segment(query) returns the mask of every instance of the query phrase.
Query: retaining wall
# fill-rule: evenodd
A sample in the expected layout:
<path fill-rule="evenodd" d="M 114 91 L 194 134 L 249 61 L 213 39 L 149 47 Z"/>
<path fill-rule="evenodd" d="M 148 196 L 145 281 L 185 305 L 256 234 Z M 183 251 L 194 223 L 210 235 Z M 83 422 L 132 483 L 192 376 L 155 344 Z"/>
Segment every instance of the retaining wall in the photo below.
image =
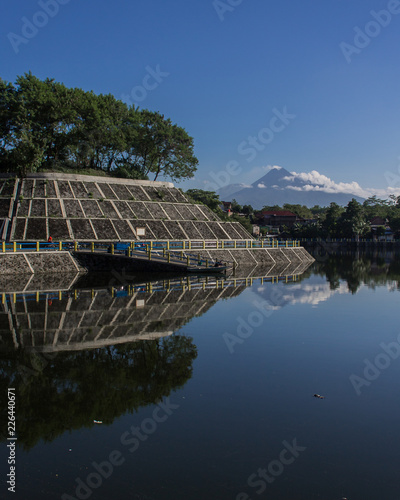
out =
<path fill-rule="evenodd" d="M 194 204 L 178 189 L 172 183 L 62 174 L 33 174 L 24 179 L 5 178 L 0 176 L 0 230 L 2 239 L 13 241 L 46 241 L 50 235 L 54 240 L 73 241 L 129 241 L 141 239 L 151 240 L 168 239 L 188 240 L 199 239 L 216 240 L 253 239 L 239 222 L 223 222 L 205 205 Z"/>
<path fill-rule="evenodd" d="M 78 264 L 76 260 L 72 257 L 71 253 L 66 251 L 46 251 L 42 252 L 22 252 L 0 254 L 0 277 L 23 274 L 51 274 L 70 273 L 85 272 L 84 268 Z"/>

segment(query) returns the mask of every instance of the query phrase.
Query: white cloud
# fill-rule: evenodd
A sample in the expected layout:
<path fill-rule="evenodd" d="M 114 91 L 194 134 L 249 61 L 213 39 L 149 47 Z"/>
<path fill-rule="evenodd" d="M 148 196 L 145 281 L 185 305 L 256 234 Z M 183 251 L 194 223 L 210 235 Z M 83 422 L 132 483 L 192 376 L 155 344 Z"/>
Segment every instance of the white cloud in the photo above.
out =
<path fill-rule="evenodd" d="M 323 278 L 318 276 L 314 276 L 299 284 L 291 284 L 290 287 L 281 283 L 278 284 L 282 293 L 279 300 L 279 305 L 271 303 L 271 300 L 268 295 L 268 289 L 266 286 L 258 287 L 257 290 L 258 294 L 264 297 L 268 303 L 264 308 L 268 310 L 278 310 L 287 305 L 306 304 L 316 307 L 320 304 L 329 300 L 333 295 L 340 294 L 345 294 L 349 293 L 348 284 L 344 281 L 340 281 L 339 285 L 336 289 L 332 290 L 329 283 Z"/>
<path fill-rule="evenodd" d="M 338 288 L 334 290 L 331 289 L 329 283 L 311 284 L 306 283 L 298 286 L 294 285 L 288 289 L 288 293 L 283 296 L 282 300 L 286 303 L 293 305 L 298 303 L 303 304 L 309 304 L 315 307 L 319 305 L 321 302 L 325 302 L 335 294 L 348 294 L 348 288 L 347 283 L 341 282 Z"/>
<path fill-rule="evenodd" d="M 291 172 L 291 175 L 283 178 L 290 183 L 299 180 L 305 183 L 303 186 L 287 186 L 288 189 L 307 192 L 314 191 L 324 192 L 333 194 L 342 193 L 359 196 L 365 198 L 375 195 L 383 199 L 387 198 L 392 194 L 400 197 L 400 187 L 388 187 L 384 189 L 374 188 L 363 188 L 357 181 L 349 182 L 336 182 L 329 177 L 320 173 L 314 169 L 310 172 Z M 239 188 L 252 188 L 251 183 L 254 183 L 272 170 L 281 170 L 283 167 L 275 165 L 256 166 L 249 171 L 243 172 L 237 180 Z M 256 185 L 262 189 L 267 187 L 262 181 Z M 203 181 L 206 186 L 210 183 L 212 185 L 211 181 Z"/>
<path fill-rule="evenodd" d="M 341 182 L 337 183 L 328 177 L 315 170 L 307 173 L 303 172 L 301 173 L 291 172 L 292 176 L 286 176 L 285 179 L 289 181 L 293 181 L 297 179 L 307 183 L 300 187 L 296 186 L 286 186 L 290 189 L 297 191 L 303 191 L 307 192 L 312 191 L 317 191 L 329 193 L 343 193 L 356 195 L 365 198 L 375 195 L 386 199 L 391 194 L 400 195 L 400 188 L 394 188 L 388 187 L 387 189 L 367 188 L 363 188 L 355 181 L 348 183 Z"/>

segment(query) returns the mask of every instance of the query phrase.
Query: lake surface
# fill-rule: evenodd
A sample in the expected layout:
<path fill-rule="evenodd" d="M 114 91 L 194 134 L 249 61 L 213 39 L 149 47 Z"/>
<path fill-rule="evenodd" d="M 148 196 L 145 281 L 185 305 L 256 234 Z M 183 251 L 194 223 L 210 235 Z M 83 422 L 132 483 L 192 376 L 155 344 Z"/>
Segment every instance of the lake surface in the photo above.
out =
<path fill-rule="evenodd" d="M 0 367 L 3 436 L 0 457 L 2 498 L 30 499 L 107 499 L 167 500 L 208 499 L 341 500 L 398 500 L 400 496 L 400 333 L 399 317 L 400 263 L 398 254 L 320 256 L 301 276 L 289 279 L 228 283 L 210 280 L 137 283 L 117 288 L 79 288 L 22 296 L 7 296 L 2 308 Z M 8 387 L 15 387 L 18 446 L 16 450 L 16 494 L 7 493 L 6 403 Z"/>

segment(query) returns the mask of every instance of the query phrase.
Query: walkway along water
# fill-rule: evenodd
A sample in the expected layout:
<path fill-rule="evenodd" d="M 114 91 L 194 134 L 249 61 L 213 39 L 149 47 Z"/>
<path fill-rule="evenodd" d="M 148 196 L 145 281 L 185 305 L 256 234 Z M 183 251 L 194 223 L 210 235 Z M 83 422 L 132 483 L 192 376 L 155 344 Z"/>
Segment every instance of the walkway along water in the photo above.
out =
<path fill-rule="evenodd" d="M 215 272 L 219 268 L 215 267 L 216 261 L 223 261 L 226 268 L 235 268 L 239 265 L 270 264 L 282 261 L 289 263 L 293 262 L 312 262 L 313 258 L 295 241 L 280 242 L 276 240 L 267 241 L 249 240 L 238 241 L 218 240 L 209 242 L 204 240 L 186 241 L 167 241 L 120 242 L 116 243 L 87 242 L 83 243 L 59 242 L 46 243 L 38 242 L 21 242 L 3 243 L 0 255 L 0 271 L 9 274 L 69 271 L 75 269 L 79 271 L 90 270 L 109 270 L 126 269 L 150 272 L 209 272 L 211 267 Z"/>

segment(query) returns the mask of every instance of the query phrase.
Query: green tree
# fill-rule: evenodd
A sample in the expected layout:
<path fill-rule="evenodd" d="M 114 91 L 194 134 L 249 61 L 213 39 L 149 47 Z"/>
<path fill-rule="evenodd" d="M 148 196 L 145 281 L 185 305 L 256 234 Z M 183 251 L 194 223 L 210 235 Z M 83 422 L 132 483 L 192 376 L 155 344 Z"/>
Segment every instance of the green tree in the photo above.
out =
<path fill-rule="evenodd" d="M 315 205 L 309 209 L 314 217 L 316 216 L 322 218 L 325 216 L 327 209 L 327 207 L 322 207 L 318 205 Z"/>
<path fill-rule="evenodd" d="M 193 201 L 201 203 L 208 206 L 211 210 L 215 212 L 219 215 L 222 215 L 222 211 L 220 207 L 221 203 L 218 196 L 215 192 L 211 191 L 207 191 L 199 189 L 190 189 L 185 192 Z"/>
<path fill-rule="evenodd" d="M 364 213 L 363 206 L 353 198 L 348 204 L 342 217 L 342 229 L 345 236 L 350 237 L 354 236 L 357 238 L 367 232 L 370 226 L 366 222 Z"/>
<path fill-rule="evenodd" d="M 282 210 L 282 207 L 278 206 L 280 205 L 275 205 L 271 206 L 265 205 L 261 210 L 261 212 L 266 211 L 278 211 Z"/>
<path fill-rule="evenodd" d="M 232 211 L 232 212 L 237 213 L 242 213 L 243 208 L 234 198 L 231 203 Z"/>
<path fill-rule="evenodd" d="M 282 206 L 284 210 L 287 210 L 292 212 L 298 216 L 305 219 L 309 219 L 313 217 L 313 213 L 312 212 L 307 206 L 298 204 L 290 204 L 286 203 Z"/>
<path fill-rule="evenodd" d="M 194 154 L 193 140 L 186 131 L 159 113 L 131 108 L 111 95 L 99 95 L 77 88 L 71 89 L 49 78 L 43 81 L 28 73 L 17 78 L 15 86 L 0 80 L 0 172 L 14 172 L 22 176 L 38 170 L 64 170 L 105 172 L 110 175 L 147 179 L 149 175 L 154 175 L 155 181 L 160 175 L 175 181 L 192 177 L 197 168 L 198 161 Z"/>
<path fill-rule="evenodd" d="M 367 220 L 371 220 L 374 217 L 380 217 L 385 218 L 389 215 L 391 202 L 388 200 L 378 199 L 376 195 L 375 195 L 368 198 L 364 201 L 362 205 L 365 216 Z"/>
<path fill-rule="evenodd" d="M 252 206 L 250 205 L 243 205 L 242 209 L 242 213 L 243 213 L 248 216 L 250 216 L 254 214 L 254 210 Z"/>
<path fill-rule="evenodd" d="M 194 173 L 197 169 L 198 160 L 194 155 L 194 147 L 193 140 L 182 127 L 174 124 L 159 113 L 146 110 L 141 110 L 139 116 L 139 123 L 137 131 L 133 138 L 133 142 L 129 145 L 131 150 L 133 149 L 135 156 L 134 168 L 140 171 L 146 176 L 152 173 L 155 181 L 161 175 L 176 181 L 193 177 Z"/>
<path fill-rule="evenodd" d="M 392 231 L 398 236 L 400 235 L 400 214 L 396 216 L 396 215 L 390 217 L 389 220 L 389 225 Z"/>
<path fill-rule="evenodd" d="M 326 211 L 326 215 L 325 219 L 322 224 L 322 228 L 323 228 L 327 236 L 336 237 L 340 236 L 340 228 L 341 230 L 340 222 L 340 218 L 344 210 L 343 208 L 334 202 L 331 202 L 329 206 Z"/>

